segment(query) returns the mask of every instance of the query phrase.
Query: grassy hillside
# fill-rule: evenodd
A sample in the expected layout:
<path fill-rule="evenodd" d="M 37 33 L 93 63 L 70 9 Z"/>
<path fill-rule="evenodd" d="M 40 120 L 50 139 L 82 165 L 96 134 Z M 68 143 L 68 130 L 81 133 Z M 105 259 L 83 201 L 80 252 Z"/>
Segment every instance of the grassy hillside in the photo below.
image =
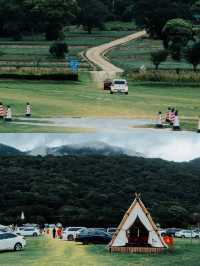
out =
<path fill-rule="evenodd" d="M 26 249 L 19 253 L 0 253 L 1 266 L 13 266 L 13 262 L 15 266 L 34 266 L 38 265 L 45 266 L 51 266 L 55 265 L 64 266 L 105 266 L 134 266 L 138 265 L 147 266 L 171 266 L 169 265 L 178 266 L 193 266 L 198 265 L 200 257 L 199 248 L 199 242 L 194 241 L 193 243 L 187 240 L 182 240 L 176 241 L 175 250 L 172 254 L 150 255 L 144 255 L 134 254 L 130 255 L 124 254 L 109 254 L 105 246 L 85 246 L 72 243 L 68 243 L 61 241 L 48 239 L 28 239 Z"/>
<path fill-rule="evenodd" d="M 104 156 L 92 156 L 40 157 L 25 157 L 0 157 L 0 219 L 1 223 L 13 223 L 17 221 L 22 210 L 24 211 L 28 222 L 51 222 L 49 223 L 61 222 L 67 226 L 74 225 L 78 226 L 82 225 L 87 226 L 115 226 L 118 224 L 126 210 L 132 202 L 136 191 L 142 193 L 142 198 L 145 204 L 150 210 L 155 220 L 163 226 L 182 226 L 187 227 L 190 223 L 195 223 L 192 218 L 194 213 L 200 213 L 200 207 L 198 203 L 200 195 L 199 164 L 199 160 L 189 163 L 178 163 L 168 162 L 157 159 L 146 159 L 134 157 L 118 156 L 102 157 Z"/>

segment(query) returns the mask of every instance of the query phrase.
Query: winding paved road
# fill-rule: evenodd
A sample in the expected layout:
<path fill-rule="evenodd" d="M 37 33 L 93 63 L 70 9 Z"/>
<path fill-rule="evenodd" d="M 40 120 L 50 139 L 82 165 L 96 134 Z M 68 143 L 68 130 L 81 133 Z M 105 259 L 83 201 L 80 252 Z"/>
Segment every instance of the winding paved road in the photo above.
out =
<path fill-rule="evenodd" d="M 147 34 L 146 31 L 139 31 L 139 32 L 129 35 L 113 41 L 99 46 L 88 49 L 85 55 L 88 60 L 95 65 L 101 68 L 101 70 L 105 73 L 107 73 L 112 75 L 116 75 L 118 73 L 122 73 L 125 71 L 122 69 L 117 67 L 111 63 L 106 60 L 104 56 L 107 51 L 115 47 L 126 43 L 130 41 L 138 39 L 143 37 Z"/>

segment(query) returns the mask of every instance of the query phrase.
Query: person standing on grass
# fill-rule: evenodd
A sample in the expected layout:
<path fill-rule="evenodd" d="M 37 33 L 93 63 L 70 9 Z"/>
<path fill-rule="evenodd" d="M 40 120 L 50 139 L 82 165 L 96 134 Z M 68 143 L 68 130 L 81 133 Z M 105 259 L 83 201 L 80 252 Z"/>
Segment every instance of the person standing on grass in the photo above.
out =
<path fill-rule="evenodd" d="M 175 116 L 173 124 L 173 130 L 175 131 L 179 131 L 180 129 L 180 124 L 178 114 L 178 109 L 175 113 Z"/>
<path fill-rule="evenodd" d="M 57 238 L 56 237 L 56 228 L 54 227 L 52 232 L 53 236 L 53 239 Z"/>
<path fill-rule="evenodd" d="M 175 114 L 176 112 L 175 108 L 172 108 L 170 114 L 170 125 L 173 126 L 175 118 Z"/>
<path fill-rule="evenodd" d="M 168 107 L 168 109 L 166 115 L 166 122 L 169 123 L 170 123 L 170 117 L 171 111 L 171 107 Z"/>
<path fill-rule="evenodd" d="M 3 120 L 5 116 L 5 110 L 3 105 L 0 101 L 0 120 Z"/>
<path fill-rule="evenodd" d="M 12 111 L 10 106 L 8 104 L 6 111 L 5 121 L 11 122 L 12 120 Z"/>
<path fill-rule="evenodd" d="M 198 122 L 198 126 L 197 133 L 200 133 L 200 117 L 199 115 Z"/>
<path fill-rule="evenodd" d="M 157 117 L 156 128 L 163 128 L 163 123 L 162 112 L 159 111 Z"/>
<path fill-rule="evenodd" d="M 32 107 L 30 103 L 28 102 L 27 101 L 26 108 L 26 112 L 25 116 L 27 117 L 31 117 L 32 113 Z"/>

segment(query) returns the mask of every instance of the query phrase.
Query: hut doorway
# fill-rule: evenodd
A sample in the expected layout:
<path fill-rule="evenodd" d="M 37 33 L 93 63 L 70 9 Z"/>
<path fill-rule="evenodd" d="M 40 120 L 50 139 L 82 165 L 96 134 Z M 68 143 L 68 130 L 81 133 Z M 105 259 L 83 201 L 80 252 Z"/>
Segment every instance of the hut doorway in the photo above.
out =
<path fill-rule="evenodd" d="M 128 241 L 127 246 L 136 247 L 146 247 L 151 246 L 148 244 L 149 232 L 145 227 L 138 217 L 137 217 L 133 225 L 127 231 L 127 235 Z"/>

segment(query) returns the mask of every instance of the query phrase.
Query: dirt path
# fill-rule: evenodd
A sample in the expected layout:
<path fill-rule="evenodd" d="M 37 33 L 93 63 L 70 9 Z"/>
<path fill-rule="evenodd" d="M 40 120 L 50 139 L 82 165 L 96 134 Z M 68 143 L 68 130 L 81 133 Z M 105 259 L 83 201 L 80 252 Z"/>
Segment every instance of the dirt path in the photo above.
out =
<path fill-rule="evenodd" d="M 124 71 L 124 70 L 113 65 L 112 63 L 108 62 L 104 56 L 106 52 L 115 47 L 126 43 L 130 41 L 138 39 L 146 35 L 146 31 L 139 31 L 141 32 L 134 33 L 132 34 L 102 45 L 88 49 L 85 55 L 88 60 L 93 64 L 98 67 L 103 71 L 95 71 L 93 73 L 94 79 L 98 79 L 97 80 L 109 77 L 113 78 L 116 74 L 125 72 Z"/>

